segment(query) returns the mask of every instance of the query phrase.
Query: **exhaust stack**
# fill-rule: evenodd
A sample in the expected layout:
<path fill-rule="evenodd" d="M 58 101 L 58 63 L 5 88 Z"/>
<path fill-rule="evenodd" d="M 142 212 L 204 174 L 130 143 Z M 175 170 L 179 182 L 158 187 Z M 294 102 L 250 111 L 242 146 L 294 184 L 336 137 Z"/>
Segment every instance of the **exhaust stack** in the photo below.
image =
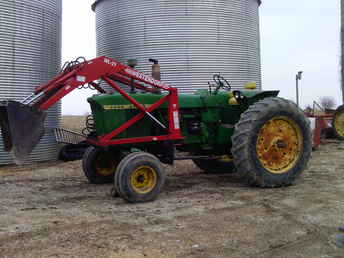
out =
<path fill-rule="evenodd" d="M 150 62 L 152 63 L 152 78 L 153 78 L 160 81 L 161 79 L 161 70 L 159 62 L 157 59 L 154 59 L 150 58 L 149 61 Z M 156 93 L 161 93 L 161 90 L 158 90 L 157 88 Z"/>

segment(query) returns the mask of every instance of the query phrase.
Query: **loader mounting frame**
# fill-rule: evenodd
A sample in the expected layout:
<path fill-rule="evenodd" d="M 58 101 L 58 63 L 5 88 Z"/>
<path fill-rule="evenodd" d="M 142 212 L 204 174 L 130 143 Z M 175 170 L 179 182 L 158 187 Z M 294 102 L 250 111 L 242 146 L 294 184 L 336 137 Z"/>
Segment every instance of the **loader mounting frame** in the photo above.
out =
<path fill-rule="evenodd" d="M 43 112 L 47 110 L 69 93 L 83 85 L 88 84 L 101 93 L 108 93 L 96 80 L 102 80 L 106 82 L 116 91 L 136 107 L 141 112 L 110 133 L 95 137 L 88 137 L 87 140 L 90 144 L 103 147 L 115 145 L 149 142 L 178 140 L 183 139 L 180 128 L 179 113 L 178 90 L 161 81 L 155 79 L 119 62 L 114 59 L 103 56 L 89 61 L 73 62 L 53 79 L 46 84 L 39 87 L 29 96 L 17 104 L 23 107 L 28 107 L 36 112 Z M 153 120 L 156 126 L 162 127 L 166 133 L 162 135 L 131 138 L 124 138 L 116 139 L 117 136 L 136 123 L 145 117 L 148 117 Z M 118 82 L 144 91 L 158 94 L 162 91 L 169 93 L 150 106 L 146 107 L 138 102 L 119 86 Z M 167 103 L 168 109 L 168 125 L 161 123 L 158 119 L 153 116 L 152 112 L 165 103 Z M 31 152 L 32 148 L 30 148 L 22 153 L 13 153 L 21 160 Z M 16 135 L 16 132 L 11 131 L 2 135 L 6 137 Z M 7 151 L 10 149 L 18 150 L 17 146 L 7 146 Z M 21 144 L 17 140 L 17 145 L 26 145 L 25 141 Z M 40 125 L 40 128 L 44 128 L 43 121 Z M 4 124 L 13 122 L 7 120 Z M 38 140 L 32 145 L 35 145 L 40 141 Z M 13 143 L 12 138 L 9 143 Z M 5 126 L 1 127 L 6 130 Z M 16 129 L 16 126 L 11 127 Z M 7 142 L 8 139 L 3 139 Z"/>

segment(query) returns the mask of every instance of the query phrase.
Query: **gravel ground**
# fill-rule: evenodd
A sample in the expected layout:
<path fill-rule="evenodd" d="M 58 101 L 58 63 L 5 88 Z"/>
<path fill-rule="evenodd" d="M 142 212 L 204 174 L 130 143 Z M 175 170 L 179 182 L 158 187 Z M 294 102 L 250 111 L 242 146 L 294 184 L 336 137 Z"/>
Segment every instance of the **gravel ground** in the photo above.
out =
<path fill-rule="evenodd" d="M 190 162 L 180 162 L 172 168 L 168 168 L 169 176 L 165 187 L 157 201 L 143 204 L 129 204 L 118 198 L 114 198 L 110 195 L 111 185 L 90 185 L 82 174 L 81 162 L 37 164 L 25 167 L 0 167 L 0 257 L 119 257 L 123 258 L 158 257 L 335 257 L 344 257 L 344 250 L 337 247 L 335 241 L 339 225 L 344 222 L 344 143 L 332 141 L 314 152 L 309 168 L 295 186 L 276 189 L 265 189 L 253 188 L 242 185 L 235 175 L 205 175 Z"/>

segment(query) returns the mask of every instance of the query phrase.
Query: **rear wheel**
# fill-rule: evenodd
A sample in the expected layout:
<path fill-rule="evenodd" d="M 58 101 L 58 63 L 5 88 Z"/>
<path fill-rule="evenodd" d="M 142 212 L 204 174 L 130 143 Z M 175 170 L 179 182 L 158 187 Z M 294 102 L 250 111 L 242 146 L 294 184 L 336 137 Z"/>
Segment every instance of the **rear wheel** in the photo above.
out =
<path fill-rule="evenodd" d="M 119 155 L 113 152 L 109 151 L 102 150 L 102 149 L 91 146 L 85 152 L 83 158 L 83 168 L 85 175 L 90 183 L 97 184 L 102 184 L 109 183 L 113 182 L 114 174 L 120 159 Z"/>
<path fill-rule="evenodd" d="M 114 180 L 116 192 L 125 200 L 132 203 L 145 202 L 152 201 L 157 198 L 165 182 L 166 176 L 160 161 L 154 156 L 148 153 L 142 152 L 136 152 L 128 155 L 121 161 L 116 171 Z"/>
<path fill-rule="evenodd" d="M 344 140 L 344 105 L 338 107 L 334 115 L 332 126 L 334 130 L 335 135 L 338 139 L 343 140 Z"/>
<path fill-rule="evenodd" d="M 212 160 L 202 159 L 193 159 L 193 161 L 195 165 L 206 173 L 212 174 L 231 173 L 235 173 L 236 170 L 235 167 L 232 156 L 228 155 L 224 155 L 221 159 Z"/>
<path fill-rule="evenodd" d="M 285 186 L 293 184 L 295 180 L 305 169 L 310 158 L 312 145 L 311 132 L 308 120 L 295 104 L 289 101 L 279 98 L 268 98 L 254 104 L 246 111 L 241 115 L 240 121 L 236 124 L 234 133 L 232 137 L 234 162 L 240 175 L 245 179 L 248 184 L 264 187 L 274 187 Z"/>

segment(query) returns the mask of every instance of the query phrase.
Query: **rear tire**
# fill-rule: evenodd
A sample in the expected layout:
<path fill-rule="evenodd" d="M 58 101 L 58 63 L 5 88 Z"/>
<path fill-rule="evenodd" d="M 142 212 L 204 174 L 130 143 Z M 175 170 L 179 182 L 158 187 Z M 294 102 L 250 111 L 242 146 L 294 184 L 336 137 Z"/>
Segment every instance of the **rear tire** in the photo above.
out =
<path fill-rule="evenodd" d="M 82 163 L 84 172 L 86 177 L 90 183 L 95 184 L 102 184 L 109 183 L 113 182 L 114 174 L 120 159 L 119 155 L 116 157 L 116 153 L 109 151 L 105 151 L 99 148 L 96 148 L 92 146 L 86 150 L 84 154 Z"/>
<path fill-rule="evenodd" d="M 250 106 L 248 110 L 244 112 L 235 127 L 235 131 L 232 137 L 232 153 L 234 157 L 234 162 L 238 170 L 238 173 L 248 184 L 263 187 L 278 187 L 292 185 L 298 176 L 299 177 L 306 167 L 311 156 L 312 144 L 311 132 L 308 120 L 300 109 L 293 102 L 280 98 L 266 98 Z"/>
<path fill-rule="evenodd" d="M 233 161 L 210 160 L 203 159 L 193 159 L 193 161 L 195 165 L 206 173 L 211 174 L 228 174 L 235 173 L 236 169 Z"/>
<path fill-rule="evenodd" d="M 337 108 L 334 115 L 332 125 L 334 133 L 337 138 L 341 140 L 344 140 L 344 105 L 342 105 Z"/>
<path fill-rule="evenodd" d="M 166 180 L 166 175 L 160 161 L 154 156 L 148 153 L 142 152 L 135 152 L 128 155 L 121 161 L 116 170 L 114 183 L 116 191 L 122 198 L 131 203 L 149 202 L 155 200 L 160 192 Z"/>

